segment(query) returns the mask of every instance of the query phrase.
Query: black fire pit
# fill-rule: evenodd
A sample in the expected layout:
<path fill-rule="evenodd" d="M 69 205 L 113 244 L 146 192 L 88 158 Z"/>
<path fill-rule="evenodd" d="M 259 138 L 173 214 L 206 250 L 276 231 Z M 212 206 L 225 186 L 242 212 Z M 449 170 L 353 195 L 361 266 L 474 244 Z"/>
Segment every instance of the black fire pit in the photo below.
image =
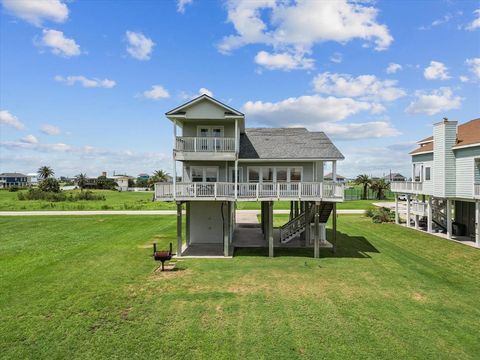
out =
<path fill-rule="evenodd" d="M 161 263 L 161 270 L 163 273 L 164 269 L 164 265 L 165 261 L 167 261 L 171 260 L 172 256 L 174 255 L 172 252 L 172 243 L 170 243 L 169 247 L 169 251 L 157 251 L 157 245 L 155 242 L 153 245 L 153 256 L 155 261 L 160 261 Z"/>

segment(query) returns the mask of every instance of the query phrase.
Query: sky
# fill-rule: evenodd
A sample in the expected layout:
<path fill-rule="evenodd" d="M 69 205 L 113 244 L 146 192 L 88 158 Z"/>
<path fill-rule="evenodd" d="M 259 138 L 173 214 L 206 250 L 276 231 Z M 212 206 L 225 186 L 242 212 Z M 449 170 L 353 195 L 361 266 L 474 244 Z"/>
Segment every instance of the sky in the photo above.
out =
<path fill-rule="evenodd" d="M 160 169 L 172 172 L 172 126 L 164 113 L 204 92 L 245 113 L 247 127 L 283 127 L 302 126 L 314 131 L 325 131 L 346 158 L 338 164 L 338 173 L 349 178 L 364 173 L 375 176 L 396 172 L 409 174 L 409 152 L 419 140 L 432 134 L 432 124 L 446 117 L 461 123 L 480 117 L 480 1 L 291 1 L 259 0 L 206 1 L 192 0 L 164 1 L 0 0 L 0 172 L 35 172 L 42 165 L 52 166 L 57 176 L 72 176 L 81 173 L 96 177 L 103 171 L 136 175 Z"/>

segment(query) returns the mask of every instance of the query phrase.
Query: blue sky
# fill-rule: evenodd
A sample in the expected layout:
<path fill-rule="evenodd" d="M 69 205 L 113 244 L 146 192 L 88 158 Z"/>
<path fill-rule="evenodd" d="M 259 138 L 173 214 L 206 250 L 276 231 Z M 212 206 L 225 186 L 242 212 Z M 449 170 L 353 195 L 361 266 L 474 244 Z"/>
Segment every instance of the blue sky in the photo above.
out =
<path fill-rule="evenodd" d="M 416 141 L 431 134 L 431 125 L 445 117 L 463 123 L 480 116 L 480 3 L 476 1 L 451 1 L 367 2 L 235 1 L 119 1 L 3 0 L 0 18 L 0 171 L 35 172 L 40 165 L 49 165 L 60 175 L 74 176 L 82 171 L 94 177 L 104 170 L 136 174 L 161 168 L 171 171 L 172 127 L 164 113 L 204 91 L 246 114 L 247 126 L 305 126 L 312 130 L 323 130 L 333 139 L 347 159 L 339 165 L 339 172 L 347 177 L 362 173 L 378 175 L 392 171 L 408 172 L 408 153 Z"/>

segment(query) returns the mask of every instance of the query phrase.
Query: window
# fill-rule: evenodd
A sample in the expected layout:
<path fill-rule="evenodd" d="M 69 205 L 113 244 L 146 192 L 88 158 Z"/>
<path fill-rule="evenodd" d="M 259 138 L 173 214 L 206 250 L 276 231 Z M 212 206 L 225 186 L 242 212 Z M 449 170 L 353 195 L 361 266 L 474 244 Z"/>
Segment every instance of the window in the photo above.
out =
<path fill-rule="evenodd" d="M 214 126 L 202 125 L 197 127 L 197 136 L 200 137 L 223 137 L 224 135 L 224 127 L 222 126 Z"/>
<path fill-rule="evenodd" d="M 273 182 L 273 168 L 265 167 L 267 168 L 262 168 L 262 182 Z"/>
<path fill-rule="evenodd" d="M 209 135 L 209 128 L 199 128 L 198 132 L 198 136 L 201 137 L 208 137 Z"/>
<path fill-rule="evenodd" d="M 288 173 L 288 169 L 286 168 L 276 168 L 276 181 L 279 182 L 287 182 L 288 178 L 287 173 Z"/>
<path fill-rule="evenodd" d="M 243 168 L 241 167 L 239 167 L 238 170 L 237 182 L 243 182 Z M 235 176 L 235 169 L 234 167 L 230 167 L 230 172 L 229 181 L 234 182 Z"/>
<path fill-rule="evenodd" d="M 191 181 L 194 182 L 202 182 L 203 180 L 203 169 L 198 167 L 192 167 L 191 170 Z"/>
<path fill-rule="evenodd" d="M 425 167 L 425 180 L 427 181 L 431 180 L 431 167 Z"/>
<path fill-rule="evenodd" d="M 191 167 L 191 181 L 194 182 L 217 182 L 218 180 L 218 167 L 202 167 L 195 166 Z"/>
<path fill-rule="evenodd" d="M 302 169 L 297 167 L 290 169 L 290 181 L 293 182 L 299 182 L 301 181 L 301 177 Z"/>
<path fill-rule="evenodd" d="M 205 181 L 208 182 L 217 182 L 218 168 L 211 167 L 205 169 Z"/>
<path fill-rule="evenodd" d="M 260 168 L 249 168 L 248 173 L 248 182 L 259 182 L 260 178 Z"/>

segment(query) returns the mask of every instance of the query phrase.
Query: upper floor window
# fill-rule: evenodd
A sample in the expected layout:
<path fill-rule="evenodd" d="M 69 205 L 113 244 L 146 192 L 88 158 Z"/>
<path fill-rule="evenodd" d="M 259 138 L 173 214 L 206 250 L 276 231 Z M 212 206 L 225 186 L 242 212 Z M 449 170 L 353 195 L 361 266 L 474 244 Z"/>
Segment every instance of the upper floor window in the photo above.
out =
<path fill-rule="evenodd" d="M 224 136 L 224 127 L 222 126 L 206 126 L 202 125 L 197 127 L 197 136 L 200 137 L 214 137 L 218 138 Z"/>
<path fill-rule="evenodd" d="M 425 167 L 425 180 L 427 181 L 431 180 L 431 167 Z"/>

